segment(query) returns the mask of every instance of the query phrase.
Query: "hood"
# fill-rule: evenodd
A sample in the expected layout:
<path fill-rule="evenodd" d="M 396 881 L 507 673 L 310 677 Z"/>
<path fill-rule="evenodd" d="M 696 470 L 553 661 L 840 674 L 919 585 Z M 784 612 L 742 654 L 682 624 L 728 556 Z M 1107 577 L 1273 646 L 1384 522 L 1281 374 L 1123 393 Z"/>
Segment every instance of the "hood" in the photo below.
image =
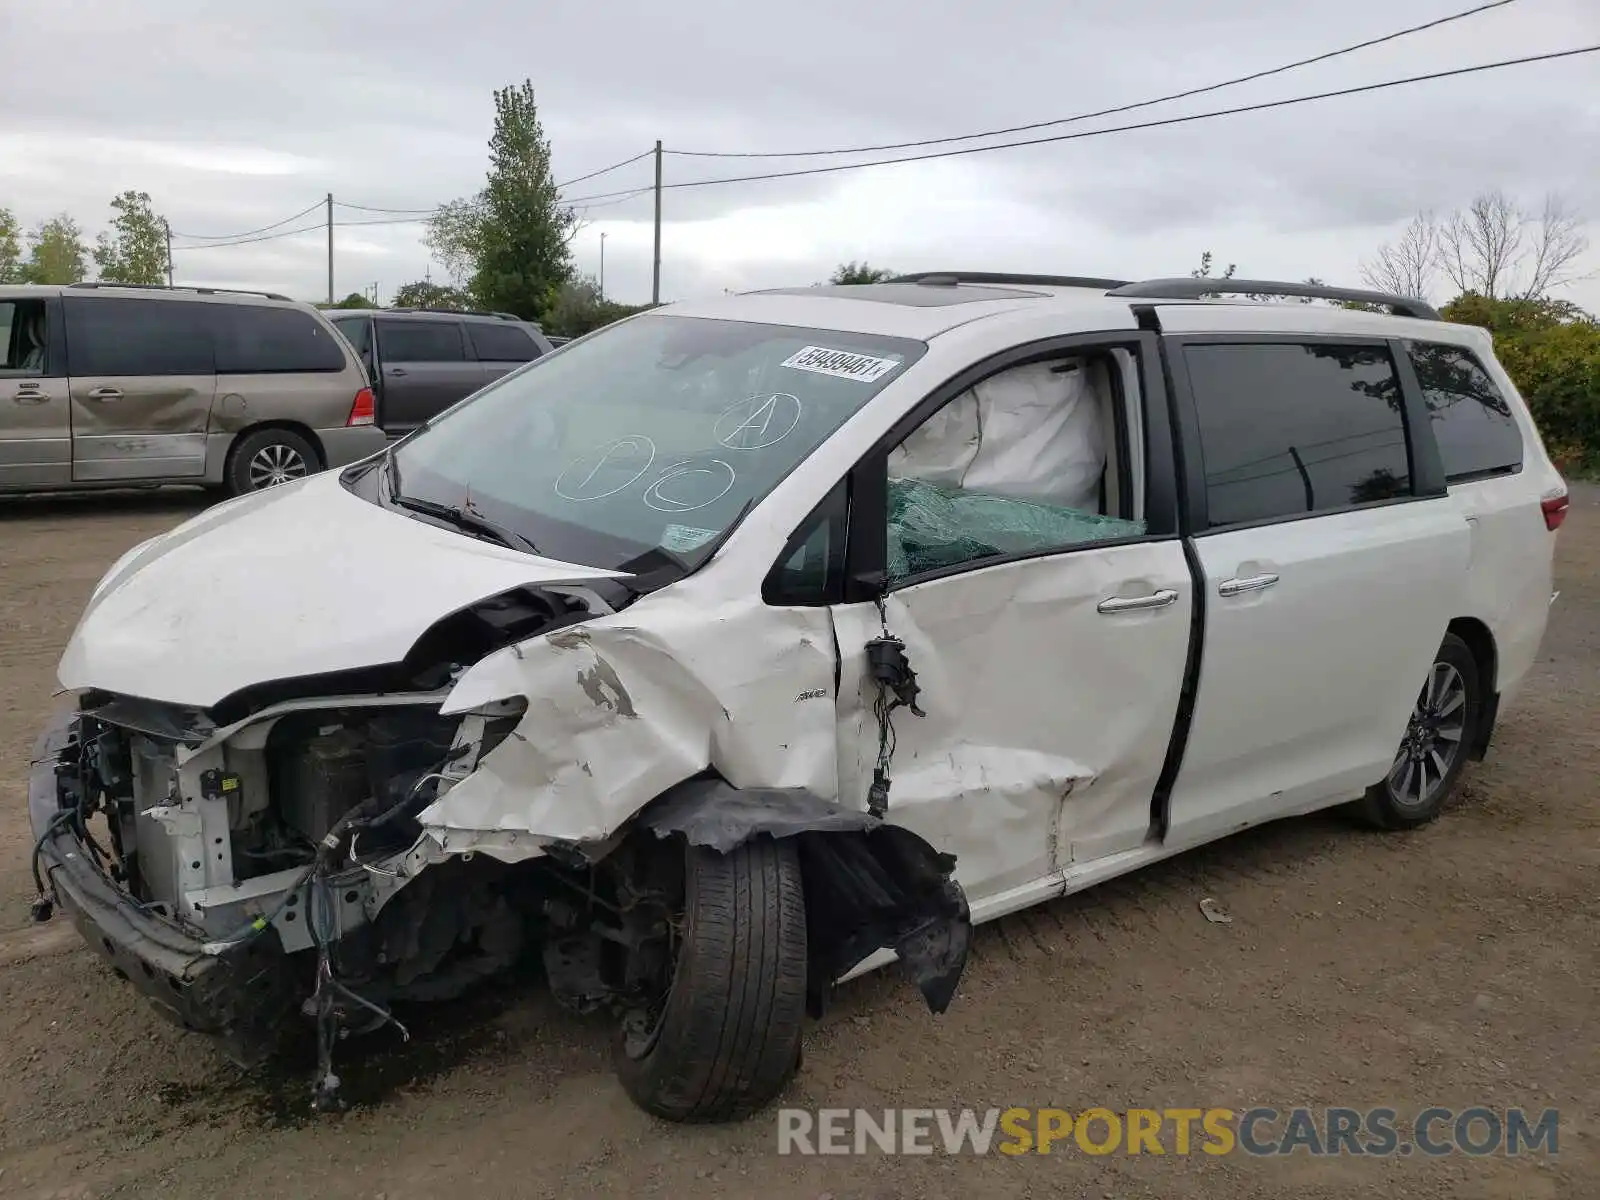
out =
<path fill-rule="evenodd" d="M 219 505 L 126 554 L 98 585 L 59 663 L 58 680 L 67 689 L 93 688 L 195 707 L 208 707 L 242 688 L 281 679 L 396 663 L 435 621 L 480 600 L 518 586 L 583 583 L 620 576 L 615 572 L 534 557 L 415 519 L 352 496 L 330 471 Z"/>

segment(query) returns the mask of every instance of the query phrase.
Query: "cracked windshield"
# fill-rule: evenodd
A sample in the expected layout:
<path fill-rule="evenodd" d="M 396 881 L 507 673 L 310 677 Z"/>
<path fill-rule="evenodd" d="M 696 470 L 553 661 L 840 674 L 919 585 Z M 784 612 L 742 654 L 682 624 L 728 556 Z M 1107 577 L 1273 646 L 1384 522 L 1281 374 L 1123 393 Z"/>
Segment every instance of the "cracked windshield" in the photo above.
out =
<path fill-rule="evenodd" d="M 502 381 L 399 448 L 395 463 L 403 497 L 460 508 L 512 530 L 548 557 L 614 569 L 655 548 L 684 556 L 702 550 L 926 349 L 920 342 L 815 329 L 681 317 L 652 316 L 626 321 Z"/>

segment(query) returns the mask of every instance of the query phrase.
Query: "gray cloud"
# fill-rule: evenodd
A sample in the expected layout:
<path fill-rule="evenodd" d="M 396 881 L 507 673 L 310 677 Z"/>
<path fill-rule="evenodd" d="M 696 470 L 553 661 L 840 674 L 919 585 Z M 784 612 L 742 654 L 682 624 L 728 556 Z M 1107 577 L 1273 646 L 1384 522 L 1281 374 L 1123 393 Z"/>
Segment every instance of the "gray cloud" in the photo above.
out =
<path fill-rule="evenodd" d="M 1029 0 L 985 8 L 904 0 L 825 0 L 778 11 L 725 0 L 624 0 L 601 9 L 479 0 L 439 6 L 396 0 L 285 0 L 249 7 L 188 0 L 60 0 L 7 9 L 0 67 L 14 101 L 0 135 L 0 200 L 29 224 L 64 208 L 95 230 L 118 189 L 144 188 L 182 233 L 227 233 L 266 225 L 332 193 L 345 204 L 421 209 L 481 186 L 494 86 L 533 77 L 561 179 L 586 174 L 663 139 L 671 149 L 795 149 L 907 140 L 1066 115 L 1206 83 L 1450 13 L 1469 0 L 1263 6 L 1256 0 L 1060 6 Z M 1556 189 L 1600 217 L 1600 187 L 1587 167 L 1600 121 L 1600 60 L 1580 59 L 1257 114 L 927 164 L 666 192 L 663 277 L 670 297 L 821 278 L 838 258 L 1134 274 L 1189 263 L 1205 246 L 1248 267 L 1354 279 L 1358 260 L 1419 206 L 1451 207 L 1494 184 L 1531 198 Z M 1263 100 L 1600 40 L 1600 9 L 1590 0 L 1522 0 L 1490 14 L 1281 77 L 1084 127 Z M 180 276 L 191 281 L 278 288 L 317 297 L 326 285 L 320 234 L 178 254 Z M 630 300 L 648 296 L 650 197 L 592 206 L 575 247 L 584 270 L 598 269 L 598 233 L 607 232 L 607 291 Z M 378 283 L 381 295 L 430 269 L 414 225 L 343 227 L 336 234 L 339 291 Z M 669 183 L 805 165 L 801 160 L 667 158 Z M 649 161 L 574 186 L 576 197 L 649 184 Z M 383 216 L 340 208 L 341 222 Z M 1600 285 L 1573 295 L 1600 306 Z"/>

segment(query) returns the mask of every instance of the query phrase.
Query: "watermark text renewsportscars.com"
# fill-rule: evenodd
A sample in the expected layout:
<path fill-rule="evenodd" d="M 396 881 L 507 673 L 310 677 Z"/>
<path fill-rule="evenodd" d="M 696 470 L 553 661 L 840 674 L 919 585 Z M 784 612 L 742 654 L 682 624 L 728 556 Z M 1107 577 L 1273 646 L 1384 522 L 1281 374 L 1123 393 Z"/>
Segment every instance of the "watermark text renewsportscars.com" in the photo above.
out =
<path fill-rule="evenodd" d="M 1290 1155 L 1379 1157 L 1510 1156 L 1559 1153 L 1559 1111 L 1475 1106 L 1466 1108 L 1428 1107 L 1403 1113 L 1393 1108 L 1140 1108 L 1121 1110 L 1097 1107 L 1078 1110 L 1021 1107 L 980 1109 L 912 1108 L 871 1110 L 842 1108 L 782 1109 L 777 1112 L 778 1153 L 789 1155 L 912 1154 L 1017 1155 L 1063 1153 L 1092 1155 L 1244 1155 L 1263 1157 Z"/>

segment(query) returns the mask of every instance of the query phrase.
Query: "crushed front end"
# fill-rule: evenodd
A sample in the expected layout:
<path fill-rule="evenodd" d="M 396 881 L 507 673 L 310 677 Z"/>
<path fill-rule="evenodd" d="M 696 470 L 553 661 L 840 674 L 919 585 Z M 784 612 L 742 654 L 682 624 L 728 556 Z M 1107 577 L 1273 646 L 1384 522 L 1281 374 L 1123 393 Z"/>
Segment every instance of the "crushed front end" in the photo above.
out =
<path fill-rule="evenodd" d="M 249 1065 L 272 1051 L 297 1007 L 328 1033 L 382 1023 L 393 1000 L 446 998 L 513 962 L 523 940 L 517 911 L 494 887 L 494 865 L 475 871 L 441 903 L 435 886 L 399 894 L 406 853 L 418 842 L 417 812 L 512 729 L 521 706 L 446 718 L 437 710 L 442 695 L 395 695 L 282 702 L 220 730 L 203 711 L 89 692 L 48 727 L 35 752 L 28 792 L 41 920 L 57 902 L 96 952 L 178 1024 L 219 1038 L 232 1059 Z"/>

